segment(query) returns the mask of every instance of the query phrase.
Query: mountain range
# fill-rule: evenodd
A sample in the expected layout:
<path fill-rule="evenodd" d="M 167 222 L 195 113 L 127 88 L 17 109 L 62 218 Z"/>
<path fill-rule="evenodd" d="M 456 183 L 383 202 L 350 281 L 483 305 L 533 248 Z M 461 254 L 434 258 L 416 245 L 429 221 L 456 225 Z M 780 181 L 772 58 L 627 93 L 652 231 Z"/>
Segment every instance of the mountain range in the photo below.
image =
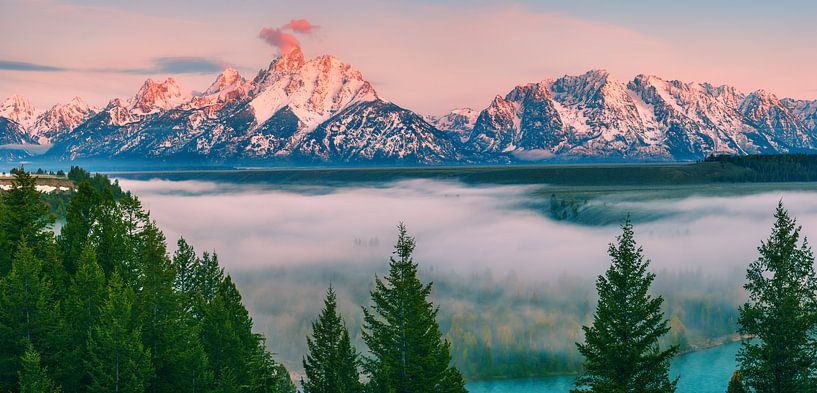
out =
<path fill-rule="evenodd" d="M 765 90 L 743 93 L 732 87 L 667 80 L 651 75 L 640 75 L 624 83 L 603 70 L 521 85 L 504 95 L 497 95 L 485 109 L 457 108 L 441 116 L 423 116 L 381 98 L 360 71 L 328 54 L 307 60 L 296 47 L 248 80 L 228 66 L 203 93 L 191 93 L 171 77 L 159 82 L 148 78 L 132 98 L 114 99 L 101 109 L 87 104 L 80 97 L 42 111 L 19 95 L 7 98 L 0 107 L 0 159 L 19 160 L 47 148 L 44 158 L 63 160 L 128 158 L 174 160 L 293 162 L 309 164 L 336 163 L 404 163 L 408 164 L 495 163 L 548 160 L 658 161 L 699 159 L 711 154 L 817 152 L 817 101 L 782 99 Z"/>

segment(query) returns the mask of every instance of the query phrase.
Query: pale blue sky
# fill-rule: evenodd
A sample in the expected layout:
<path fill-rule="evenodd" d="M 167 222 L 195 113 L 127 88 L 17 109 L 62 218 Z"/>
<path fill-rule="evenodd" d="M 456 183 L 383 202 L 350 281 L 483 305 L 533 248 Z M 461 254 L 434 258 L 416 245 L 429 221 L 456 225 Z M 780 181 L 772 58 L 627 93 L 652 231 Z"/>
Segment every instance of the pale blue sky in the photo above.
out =
<path fill-rule="evenodd" d="M 299 37 L 307 57 L 330 52 L 361 70 L 384 98 L 423 113 L 440 113 L 454 106 L 484 107 L 497 94 L 503 94 L 515 85 L 603 67 L 624 82 L 643 72 L 673 79 L 731 84 L 746 92 L 763 87 L 781 96 L 817 99 L 817 2 L 801 1 L 768 2 L 752 1 L 518 1 L 371 1 L 192 1 L 0 0 L 0 98 L 14 93 L 23 94 L 42 107 L 79 95 L 100 106 L 112 98 L 132 95 L 146 77 L 162 78 L 173 75 L 191 90 L 204 90 L 224 64 L 231 64 L 250 77 L 274 58 L 277 51 L 257 38 L 261 27 L 277 27 L 295 18 L 304 18 L 321 27 L 313 34 Z"/>

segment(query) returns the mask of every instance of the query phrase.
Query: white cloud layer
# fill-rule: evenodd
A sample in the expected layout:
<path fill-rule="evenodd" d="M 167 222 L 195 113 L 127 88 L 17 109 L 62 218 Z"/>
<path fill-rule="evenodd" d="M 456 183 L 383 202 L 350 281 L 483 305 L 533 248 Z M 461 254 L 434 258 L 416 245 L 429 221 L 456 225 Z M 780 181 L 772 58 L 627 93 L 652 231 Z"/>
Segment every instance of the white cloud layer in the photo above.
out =
<path fill-rule="evenodd" d="M 594 276 L 603 272 L 609 262 L 606 252 L 607 245 L 620 230 L 615 226 L 581 226 L 552 220 L 530 207 L 531 188 L 518 186 L 468 187 L 461 184 L 426 180 L 404 181 L 377 187 L 350 187 L 334 189 L 231 186 L 207 182 L 134 181 L 122 179 L 121 184 L 138 195 L 168 236 L 170 244 L 182 235 L 200 250 L 216 250 L 226 268 L 239 270 L 279 266 L 318 264 L 367 264 L 387 261 L 394 240 L 396 223 L 403 221 L 417 238 L 416 260 L 425 266 L 462 271 L 488 268 L 496 272 L 512 270 L 541 280 L 565 273 Z M 637 202 L 623 202 L 612 199 L 593 202 L 629 211 L 653 213 L 657 220 L 636 224 L 636 234 L 655 270 L 698 270 L 718 274 L 741 270 L 755 257 L 757 244 L 768 236 L 776 203 L 781 197 L 812 238 L 817 234 L 817 205 L 812 204 L 816 194 L 804 192 L 774 192 L 736 197 L 695 197 Z"/>

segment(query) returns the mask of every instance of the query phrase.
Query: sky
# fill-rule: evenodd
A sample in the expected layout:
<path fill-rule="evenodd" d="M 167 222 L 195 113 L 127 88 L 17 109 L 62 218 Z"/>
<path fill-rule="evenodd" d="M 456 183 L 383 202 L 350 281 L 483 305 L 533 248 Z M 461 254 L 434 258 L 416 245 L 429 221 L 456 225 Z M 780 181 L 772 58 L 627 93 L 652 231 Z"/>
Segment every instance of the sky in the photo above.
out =
<path fill-rule="evenodd" d="M 422 0 L 407 2 L 366 0 L 332 1 L 303 0 L 298 2 L 270 0 L 215 1 L 23 0 L 0 0 L 0 98 L 20 93 L 42 109 L 79 95 L 94 105 L 104 105 L 112 98 L 133 96 L 146 78 L 163 79 L 173 75 L 185 88 L 203 92 L 223 67 L 230 64 L 249 79 L 278 56 L 281 39 L 295 38 L 308 58 L 329 53 L 359 69 L 383 98 L 424 114 L 441 114 L 455 107 L 485 108 L 496 95 L 503 95 L 516 85 L 603 68 L 623 82 L 639 74 L 653 74 L 669 79 L 733 85 L 745 92 L 763 88 L 783 97 L 817 100 L 817 56 L 812 38 L 817 37 L 817 1 L 639 1 L 498 1 Z"/>

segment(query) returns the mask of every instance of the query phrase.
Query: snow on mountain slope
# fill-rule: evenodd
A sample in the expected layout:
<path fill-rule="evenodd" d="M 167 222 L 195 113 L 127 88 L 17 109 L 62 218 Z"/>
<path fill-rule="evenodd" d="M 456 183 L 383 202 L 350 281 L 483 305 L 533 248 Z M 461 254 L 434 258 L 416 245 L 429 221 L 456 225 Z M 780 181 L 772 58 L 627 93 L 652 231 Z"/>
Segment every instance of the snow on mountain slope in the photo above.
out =
<path fill-rule="evenodd" d="M 692 160 L 715 154 L 817 152 L 817 101 L 780 99 L 765 90 L 744 94 L 732 87 L 667 80 L 651 75 L 639 75 L 629 82 L 621 82 L 602 69 L 516 86 L 503 96 L 497 96 L 482 112 L 460 107 L 440 117 L 423 117 L 380 98 L 360 71 L 328 54 L 307 60 L 299 49 L 293 49 L 248 80 L 228 66 L 203 93 L 193 96 L 171 78 L 159 83 L 148 79 L 131 99 L 114 99 L 97 113 L 73 101 L 26 128 L 10 119 L 8 129 L 27 131 L 55 144 L 49 154 L 62 159 L 125 157 L 139 158 L 237 160 L 277 160 L 314 163 L 347 162 L 485 163 L 548 159 L 655 160 Z M 3 110 L 23 120 L 36 111 L 19 98 L 8 100 Z"/>
<path fill-rule="evenodd" d="M 266 71 L 259 74 L 255 81 L 254 97 L 250 103 L 254 110 L 257 125 L 261 125 L 282 108 L 286 106 L 301 122 L 300 129 L 311 130 L 330 117 L 354 103 L 372 101 L 378 98 L 372 86 L 364 80 L 360 72 L 332 56 L 324 55 L 305 62 L 301 50 L 296 47 L 284 56 L 274 61 Z"/>
<path fill-rule="evenodd" d="M 442 131 L 453 133 L 460 142 L 464 142 L 473 129 L 480 112 L 465 107 L 463 108 L 456 108 L 441 116 L 426 116 L 425 120 L 430 124 Z"/>
<path fill-rule="evenodd" d="M 78 126 L 84 122 L 94 114 L 98 109 L 91 107 L 79 97 L 75 97 L 66 104 L 59 104 L 54 106 L 36 118 L 36 122 L 27 132 L 40 143 L 48 143 L 51 139 L 58 138 L 72 131 Z"/>
<path fill-rule="evenodd" d="M 457 156 L 450 138 L 423 120 L 419 115 L 382 100 L 358 70 L 332 56 L 320 56 L 306 62 L 300 50 L 296 49 L 273 61 L 249 83 L 233 69 L 225 69 L 203 94 L 180 104 L 166 97 L 179 98 L 180 94 L 159 94 L 167 91 L 176 92 L 181 89 L 158 88 L 154 82 L 148 81 L 136 96 L 128 101 L 114 100 L 101 112 L 87 121 L 69 138 L 60 141 L 50 154 L 64 158 L 119 156 L 146 157 L 207 157 L 221 159 L 295 159 L 308 161 L 409 160 L 420 162 L 441 162 Z M 304 152 L 312 152 L 316 156 L 308 157 Z"/>
<path fill-rule="evenodd" d="M 21 128 L 25 130 L 31 127 L 42 112 L 42 110 L 36 108 L 25 98 L 19 95 L 13 95 L 4 100 L 0 106 L 0 117 L 3 117 L 13 121 L 18 124 Z"/>
<path fill-rule="evenodd" d="M 24 158 L 30 156 L 27 152 L 19 147 L 29 145 L 34 142 L 21 126 L 16 122 L 5 117 L 0 117 L 0 159 L 13 160 Z"/>
<path fill-rule="evenodd" d="M 812 101 L 806 100 L 782 99 L 781 101 L 797 118 L 804 126 L 810 130 L 812 135 L 817 134 L 817 100 Z"/>

